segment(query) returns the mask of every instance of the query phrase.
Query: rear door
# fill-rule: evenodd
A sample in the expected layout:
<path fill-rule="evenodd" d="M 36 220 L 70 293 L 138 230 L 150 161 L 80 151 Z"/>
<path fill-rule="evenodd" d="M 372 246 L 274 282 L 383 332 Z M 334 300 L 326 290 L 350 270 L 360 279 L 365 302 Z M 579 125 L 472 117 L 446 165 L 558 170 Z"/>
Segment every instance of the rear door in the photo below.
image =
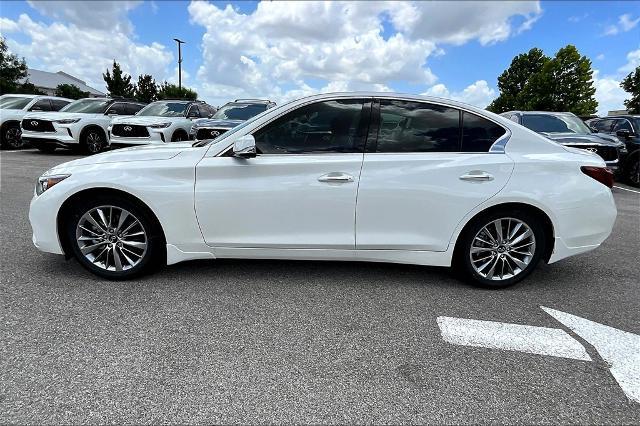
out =
<path fill-rule="evenodd" d="M 368 137 L 376 143 L 367 143 L 358 193 L 356 216 L 356 248 L 360 250 L 371 249 L 387 249 L 445 251 L 456 226 L 468 212 L 497 193 L 506 183 L 513 169 L 513 162 L 505 153 L 488 151 L 496 141 L 507 134 L 502 126 L 472 113 L 445 106 L 423 102 L 382 99 L 374 109 L 374 134 Z"/>

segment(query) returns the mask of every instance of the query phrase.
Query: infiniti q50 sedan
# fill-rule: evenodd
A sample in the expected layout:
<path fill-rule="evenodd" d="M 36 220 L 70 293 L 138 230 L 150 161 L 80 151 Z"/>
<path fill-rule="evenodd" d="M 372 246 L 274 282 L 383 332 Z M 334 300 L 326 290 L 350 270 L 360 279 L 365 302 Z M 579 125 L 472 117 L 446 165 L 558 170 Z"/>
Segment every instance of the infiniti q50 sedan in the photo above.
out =
<path fill-rule="evenodd" d="M 213 140 L 123 149 L 65 163 L 50 169 L 38 179 L 29 213 L 35 246 L 43 251 L 74 257 L 91 272 L 109 279 L 131 278 L 165 265 L 193 259 L 252 258 L 368 261 L 449 266 L 475 284 L 505 288 L 527 276 L 540 261 L 552 262 L 596 248 L 609 236 L 617 213 L 611 192 L 612 174 L 597 154 L 560 145 L 505 118 L 465 104 L 443 99 L 384 93 L 335 93 L 306 97 L 266 111 Z"/>

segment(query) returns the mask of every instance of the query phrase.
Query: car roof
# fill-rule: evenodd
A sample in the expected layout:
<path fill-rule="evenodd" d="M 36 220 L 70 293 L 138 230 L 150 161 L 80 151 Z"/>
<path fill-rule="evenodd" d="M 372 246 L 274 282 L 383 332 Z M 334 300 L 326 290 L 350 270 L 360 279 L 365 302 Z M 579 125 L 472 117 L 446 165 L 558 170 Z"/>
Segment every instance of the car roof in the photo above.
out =
<path fill-rule="evenodd" d="M 545 111 L 525 111 L 515 110 L 513 111 L 509 111 L 502 113 L 501 114 L 501 115 L 510 114 L 516 114 L 527 115 L 532 114 L 541 115 L 539 114 L 548 115 L 576 115 L 573 113 L 565 111 L 561 112 Z"/>
<path fill-rule="evenodd" d="M 10 97 L 12 96 L 17 97 L 28 98 L 35 99 L 33 98 L 52 99 L 57 99 L 73 101 L 73 99 L 72 99 L 61 97 L 50 95 L 45 95 L 27 94 L 11 93 L 9 94 L 5 94 L 1 96 L 4 97 Z"/>

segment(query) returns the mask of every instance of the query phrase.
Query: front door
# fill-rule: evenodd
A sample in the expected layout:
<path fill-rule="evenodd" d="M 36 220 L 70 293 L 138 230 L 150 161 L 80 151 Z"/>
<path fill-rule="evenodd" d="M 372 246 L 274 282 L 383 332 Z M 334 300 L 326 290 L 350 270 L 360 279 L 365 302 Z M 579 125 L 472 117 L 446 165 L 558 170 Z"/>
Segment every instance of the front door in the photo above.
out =
<path fill-rule="evenodd" d="M 217 157 L 206 157 L 198 164 L 196 172 L 196 214 L 207 245 L 217 247 L 262 248 L 294 249 L 298 248 L 355 249 L 355 209 L 357 190 L 363 158 L 363 146 L 369 119 L 369 103 L 361 98 L 318 102 L 303 106 L 280 117 L 253 132 L 258 153 L 255 158 L 248 159 L 234 158 L 230 152 Z"/>

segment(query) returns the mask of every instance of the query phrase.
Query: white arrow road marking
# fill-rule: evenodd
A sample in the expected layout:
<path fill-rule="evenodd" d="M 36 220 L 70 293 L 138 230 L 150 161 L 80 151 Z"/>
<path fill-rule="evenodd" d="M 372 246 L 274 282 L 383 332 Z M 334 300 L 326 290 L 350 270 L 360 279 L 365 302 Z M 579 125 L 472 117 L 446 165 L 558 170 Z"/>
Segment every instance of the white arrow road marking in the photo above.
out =
<path fill-rule="evenodd" d="M 520 351 L 528 353 L 560 357 L 588 361 L 592 360 L 582 345 L 563 330 L 559 329 L 506 323 L 440 316 L 437 320 L 443 339 L 452 344 L 505 350 Z"/>
<path fill-rule="evenodd" d="M 541 306 L 543 310 L 570 329 L 594 347 L 603 360 L 609 364 L 611 373 L 618 383 L 627 397 L 636 402 L 640 403 L 640 336 L 563 312 Z"/>

